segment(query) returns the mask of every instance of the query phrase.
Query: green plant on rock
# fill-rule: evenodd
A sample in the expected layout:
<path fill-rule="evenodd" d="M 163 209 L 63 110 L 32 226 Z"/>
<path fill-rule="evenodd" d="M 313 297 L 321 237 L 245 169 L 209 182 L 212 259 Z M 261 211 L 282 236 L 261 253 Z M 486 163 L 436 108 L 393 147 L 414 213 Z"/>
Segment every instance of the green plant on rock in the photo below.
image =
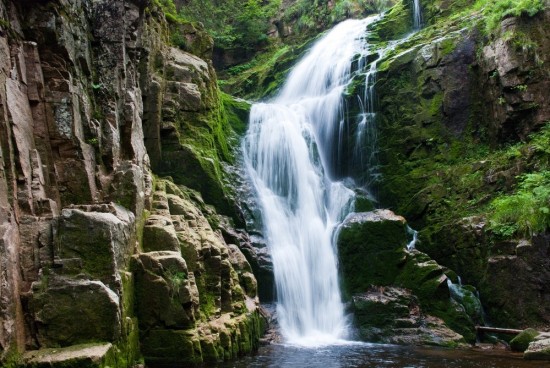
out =
<path fill-rule="evenodd" d="M 487 34 L 494 33 L 503 19 L 509 16 L 516 16 L 516 17 L 525 15 L 531 17 L 537 14 L 544 9 L 545 4 L 545 0 L 479 0 L 476 4 L 477 7 L 483 8 L 483 13 L 486 20 L 486 26 L 485 30 Z"/>
<path fill-rule="evenodd" d="M 491 205 L 493 211 L 490 216 L 490 227 L 495 233 L 504 237 L 509 237 L 513 235 L 528 236 L 545 231 L 550 225 L 550 171 L 542 171 L 542 172 L 526 174 L 520 177 L 520 182 L 517 192 L 508 196 L 504 195 L 494 199 Z"/>
<path fill-rule="evenodd" d="M 176 267 L 168 267 L 164 272 L 164 276 L 168 283 L 171 289 L 171 293 L 170 297 L 173 299 L 178 295 L 180 287 L 186 282 L 187 278 L 187 274 L 181 270 Z"/>

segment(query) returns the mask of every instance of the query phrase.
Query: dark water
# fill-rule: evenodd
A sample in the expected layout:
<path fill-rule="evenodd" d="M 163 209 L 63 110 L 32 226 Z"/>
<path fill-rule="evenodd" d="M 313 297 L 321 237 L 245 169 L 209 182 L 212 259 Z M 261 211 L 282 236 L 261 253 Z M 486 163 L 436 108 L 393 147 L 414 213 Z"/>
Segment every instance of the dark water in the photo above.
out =
<path fill-rule="evenodd" d="M 220 364 L 218 368 L 279 368 L 286 367 L 329 368 L 363 368 L 370 367 L 383 368 L 388 367 L 411 368 L 475 368 L 537 368 L 550 367 L 550 362 L 534 361 L 524 361 L 522 355 L 499 351 L 484 352 L 472 350 L 456 350 L 433 348 L 417 348 L 387 345 L 358 343 L 312 349 L 280 345 L 271 345 L 262 347 L 255 356 L 241 358 L 237 361 Z"/>
<path fill-rule="evenodd" d="M 498 351 L 458 350 L 435 348 L 423 348 L 359 343 L 317 348 L 302 348 L 293 346 L 277 345 L 262 346 L 254 356 L 244 357 L 235 361 L 216 364 L 204 365 L 205 368 L 331 368 L 476 368 L 550 368 L 550 362 L 523 360 L 522 354 Z M 148 368 L 187 368 L 187 366 L 177 365 L 148 366 Z"/>

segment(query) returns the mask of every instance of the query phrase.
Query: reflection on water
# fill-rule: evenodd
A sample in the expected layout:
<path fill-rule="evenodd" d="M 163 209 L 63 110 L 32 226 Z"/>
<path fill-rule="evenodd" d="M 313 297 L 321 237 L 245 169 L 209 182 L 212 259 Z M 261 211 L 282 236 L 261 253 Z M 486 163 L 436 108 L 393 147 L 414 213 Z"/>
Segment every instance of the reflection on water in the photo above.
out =
<path fill-rule="evenodd" d="M 381 368 L 388 367 L 411 368 L 535 368 L 550 367 L 550 362 L 532 361 L 523 360 L 522 355 L 505 352 L 483 352 L 467 350 L 455 350 L 432 348 L 419 348 L 359 343 L 331 346 L 323 348 L 310 349 L 290 346 L 278 345 L 263 346 L 255 356 L 245 357 L 237 361 L 221 364 L 218 368 L 266 368 L 297 367 L 320 368 Z"/>

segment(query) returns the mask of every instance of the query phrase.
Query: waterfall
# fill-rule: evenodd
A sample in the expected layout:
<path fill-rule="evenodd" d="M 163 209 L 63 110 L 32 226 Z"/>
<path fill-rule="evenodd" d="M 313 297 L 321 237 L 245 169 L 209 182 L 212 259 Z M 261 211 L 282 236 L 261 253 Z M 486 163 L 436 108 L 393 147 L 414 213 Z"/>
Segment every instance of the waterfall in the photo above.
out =
<path fill-rule="evenodd" d="M 273 262 L 278 298 L 277 311 L 282 334 L 287 342 L 305 345 L 316 345 L 333 343 L 347 336 L 347 324 L 338 284 L 337 259 L 333 237 L 334 229 L 352 207 L 354 193 L 344 185 L 340 167 L 347 154 L 344 148 L 349 140 L 349 128 L 345 113 L 343 95 L 354 74 L 352 64 L 366 57 L 367 46 L 364 39 L 367 26 L 377 18 L 371 17 L 363 20 L 348 20 L 338 25 L 317 42 L 290 74 L 278 97 L 267 103 L 257 103 L 252 106 L 248 131 L 243 141 L 243 149 L 246 168 L 253 183 L 260 203 L 267 241 Z"/>
<path fill-rule="evenodd" d="M 422 26 L 422 15 L 421 11 L 420 0 L 413 0 L 413 24 L 414 30 L 419 30 Z"/>

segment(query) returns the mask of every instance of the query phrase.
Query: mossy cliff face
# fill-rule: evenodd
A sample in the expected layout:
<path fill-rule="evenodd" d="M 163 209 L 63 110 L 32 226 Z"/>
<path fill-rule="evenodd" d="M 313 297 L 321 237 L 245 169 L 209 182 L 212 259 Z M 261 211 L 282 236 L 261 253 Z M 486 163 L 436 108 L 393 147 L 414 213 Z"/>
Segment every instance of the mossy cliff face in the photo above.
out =
<path fill-rule="evenodd" d="M 162 13 L 154 2 L 137 0 L 95 1 L 1 1 L 0 6 L 0 333 L 0 361 L 24 353 L 20 364 L 32 366 L 80 366 L 84 367 L 131 366 L 143 356 L 166 361 L 219 361 L 256 348 L 262 326 L 256 300 L 256 281 L 246 260 L 236 245 L 228 246 L 218 231 L 219 218 L 215 210 L 204 203 L 200 194 L 165 181 L 156 181 L 152 171 L 173 175 L 175 181 L 201 191 L 206 201 L 238 220 L 237 212 L 225 194 L 221 160 L 231 161 L 227 140 L 231 130 L 218 95 L 216 77 L 209 61 L 170 46 L 170 31 Z M 197 28 L 178 26 L 185 40 L 181 46 L 208 58 L 212 41 Z M 171 336 L 180 336 L 181 346 L 163 342 Z"/>
<path fill-rule="evenodd" d="M 545 256 L 549 245 L 544 231 L 533 238 L 512 226 L 510 231 L 494 230 L 492 201 L 500 195 L 510 195 L 518 191 L 519 176 L 528 173 L 545 173 L 548 169 L 547 124 L 550 120 L 550 108 L 548 102 L 550 49 L 548 25 L 550 14 L 548 6 L 531 16 L 526 12 L 517 17 L 509 16 L 499 20 L 496 28 L 489 27 L 491 14 L 471 2 L 426 1 L 422 2 L 425 27 L 416 33 L 403 37 L 410 20 L 402 15 L 411 13 L 408 2 L 398 5 L 373 27 L 370 40 L 380 51 L 386 47 L 389 35 L 398 41 L 380 62 L 376 85 L 380 156 L 382 177 L 376 188 L 381 203 L 402 215 L 420 232 L 419 248 L 441 264 L 454 270 L 468 283 L 478 287 L 491 323 L 509 326 L 546 326 L 550 323 L 548 263 Z"/>

